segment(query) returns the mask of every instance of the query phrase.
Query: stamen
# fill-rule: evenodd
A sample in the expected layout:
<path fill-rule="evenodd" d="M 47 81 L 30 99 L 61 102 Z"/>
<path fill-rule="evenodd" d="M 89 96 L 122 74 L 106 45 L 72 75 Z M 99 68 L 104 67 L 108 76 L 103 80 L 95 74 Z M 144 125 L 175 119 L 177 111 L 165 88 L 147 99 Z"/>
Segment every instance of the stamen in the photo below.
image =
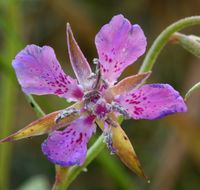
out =
<path fill-rule="evenodd" d="M 111 153 L 111 154 L 115 154 L 117 152 L 114 148 L 113 145 L 112 136 L 113 138 L 112 132 L 110 128 L 105 128 L 103 133 L 104 135 L 104 141 L 102 141 L 106 143 L 108 148 L 110 149 Z"/>
<path fill-rule="evenodd" d="M 77 108 L 72 107 L 71 108 L 67 108 L 60 112 L 56 117 L 54 121 L 55 124 L 58 124 L 60 120 L 61 120 L 69 116 L 78 116 L 80 114 L 79 110 L 75 109 Z"/>
<path fill-rule="evenodd" d="M 96 75 L 96 79 L 92 86 L 93 89 L 98 90 L 101 86 L 102 76 L 100 63 L 98 59 L 94 58 L 93 61 L 94 64 L 96 64 L 96 73 L 95 71 Z"/>
<path fill-rule="evenodd" d="M 127 111 L 120 105 L 116 102 L 112 102 L 111 105 L 113 111 L 116 111 L 124 116 L 125 119 L 130 119 L 131 117 Z"/>

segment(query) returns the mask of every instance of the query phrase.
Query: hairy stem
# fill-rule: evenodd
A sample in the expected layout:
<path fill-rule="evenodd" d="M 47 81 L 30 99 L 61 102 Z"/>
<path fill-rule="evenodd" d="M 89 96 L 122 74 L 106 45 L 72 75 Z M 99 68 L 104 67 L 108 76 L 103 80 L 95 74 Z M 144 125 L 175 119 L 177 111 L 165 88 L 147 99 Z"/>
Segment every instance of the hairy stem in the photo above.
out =
<path fill-rule="evenodd" d="M 167 42 L 170 37 L 173 33 L 191 25 L 200 24 L 200 16 L 191 16 L 193 17 L 188 17 L 180 20 L 174 23 L 169 26 L 158 36 L 149 50 L 139 71 L 139 73 L 147 72 L 147 71 L 151 70 L 159 54 L 164 46 Z"/>
<path fill-rule="evenodd" d="M 196 83 L 193 87 L 189 89 L 185 96 L 184 100 L 186 101 L 187 99 L 192 93 L 198 89 L 200 89 L 200 82 Z"/>

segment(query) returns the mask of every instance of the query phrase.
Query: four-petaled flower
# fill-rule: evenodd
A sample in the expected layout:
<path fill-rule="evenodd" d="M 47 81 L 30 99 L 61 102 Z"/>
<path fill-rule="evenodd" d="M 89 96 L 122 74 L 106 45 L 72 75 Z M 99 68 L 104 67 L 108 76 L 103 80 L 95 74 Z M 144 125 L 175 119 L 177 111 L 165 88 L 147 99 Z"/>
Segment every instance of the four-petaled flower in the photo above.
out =
<path fill-rule="evenodd" d="M 131 25 L 130 22 L 121 15 L 118 15 L 113 17 L 109 24 L 104 25 L 95 38 L 95 42 L 99 58 L 94 60 L 96 67 L 95 73 L 92 72 L 88 63 L 81 51 L 75 40 L 69 24 L 67 24 L 67 33 L 68 47 L 71 63 L 79 83 L 74 79 L 64 73 L 54 53 L 54 50 L 50 46 L 39 47 L 35 45 L 29 45 L 16 56 L 12 63 L 15 70 L 19 82 L 23 89 L 24 93 L 40 95 L 49 94 L 54 94 L 64 98 L 69 102 L 72 101 L 78 102 L 70 107 L 47 115 L 43 118 L 36 121 L 14 134 L 1 141 L 2 142 L 9 141 L 42 134 L 52 132 L 42 145 L 42 150 L 45 156 L 52 162 L 61 166 L 82 165 L 85 161 L 87 150 L 87 144 L 92 135 L 95 131 L 95 121 L 104 132 L 104 140 L 112 153 L 116 153 L 125 164 L 143 178 L 147 179 L 142 169 L 132 146 L 128 138 L 120 126 L 116 118 L 120 113 L 124 118 L 143 119 L 157 119 L 167 115 L 179 112 L 185 112 L 187 108 L 181 96 L 169 84 L 161 84 L 141 85 L 149 76 L 151 72 L 144 73 L 128 77 L 116 84 L 115 83 L 125 68 L 130 65 L 140 56 L 145 52 L 146 44 L 146 39 L 142 30 L 139 25 Z M 68 125 L 70 125 L 63 130 L 54 131 Z"/>

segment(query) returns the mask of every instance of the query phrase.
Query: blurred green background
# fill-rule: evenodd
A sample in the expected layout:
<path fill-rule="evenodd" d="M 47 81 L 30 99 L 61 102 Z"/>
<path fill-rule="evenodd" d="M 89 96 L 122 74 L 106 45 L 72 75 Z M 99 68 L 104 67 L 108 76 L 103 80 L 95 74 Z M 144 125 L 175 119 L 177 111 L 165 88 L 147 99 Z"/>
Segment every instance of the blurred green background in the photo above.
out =
<path fill-rule="evenodd" d="M 148 50 L 154 40 L 163 29 L 173 22 L 186 16 L 199 15 L 200 0 L 194 0 L 101 0 L 97 1 L 91 0 L 0 0 L 0 127 L 0 137 L 3 138 L 37 119 L 36 115 L 26 100 L 17 81 L 11 62 L 15 55 L 28 44 L 47 45 L 53 47 L 64 70 L 69 75 L 74 76 L 69 60 L 66 41 L 66 22 L 70 23 L 76 39 L 90 64 L 93 58 L 97 56 L 94 40 L 96 34 L 104 24 L 108 23 L 113 16 L 120 13 L 130 20 L 132 24 L 137 23 L 142 27 L 147 38 Z M 200 121 L 199 117 L 200 109 L 200 95 L 198 90 L 187 100 L 188 113 L 169 116 L 163 119 L 151 121 L 145 120 L 135 120 L 124 121 L 122 125 L 134 146 L 143 168 L 147 175 L 152 181 L 148 184 L 133 173 L 121 163 L 118 157 L 114 155 L 110 156 L 106 148 L 88 167 L 88 172 L 84 172 L 70 185 L 69 190 L 132 190 L 195 190 L 200 188 Z M 45 190 L 50 188 L 54 182 L 54 165 L 48 161 L 41 151 L 40 145 L 47 136 L 40 136 L 15 142 L 0 144 L 0 190 Z M 200 61 L 178 45 L 168 44 L 161 53 L 153 69 L 152 75 L 147 83 L 169 83 L 184 96 L 190 87 L 200 80 Z M 65 100 L 49 94 L 49 96 L 33 96 L 46 113 L 64 108 L 69 105 Z M 137 72 L 145 56 L 142 56 L 132 65 L 126 69 L 121 78 L 138 73 Z M 200 25 L 184 29 L 182 33 L 200 35 Z M 101 133 L 97 130 L 96 137 Z"/>

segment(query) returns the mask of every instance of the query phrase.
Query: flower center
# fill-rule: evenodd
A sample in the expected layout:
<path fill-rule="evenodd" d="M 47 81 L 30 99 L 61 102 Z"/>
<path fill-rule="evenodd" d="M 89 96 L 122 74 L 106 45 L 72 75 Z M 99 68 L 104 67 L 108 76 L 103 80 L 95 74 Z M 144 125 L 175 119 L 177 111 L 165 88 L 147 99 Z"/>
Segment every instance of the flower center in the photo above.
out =
<path fill-rule="evenodd" d="M 92 112 L 92 114 L 96 116 L 99 120 L 103 120 L 107 119 L 107 115 L 112 111 L 111 106 L 109 103 L 107 103 L 105 99 L 104 99 L 99 91 L 89 91 L 89 92 L 85 94 L 84 99 L 85 103 L 85 107 L 87 110 Z"/>
<path fill-rule="evenodd" d="M 91 112 L 92 115 L 96 116 L 98 120 L 105 121 L 109 125 L 115 127 L 117 126 L 116 123 L 109 118 L 109 114 L 114 111 L 115 111 L 121 114 L 125 117 L 125 119 L 130 117 L 129 115 L 124 108 L 117 103 L 115 102 L 108 103 L 104 95 L 104 91 L 108 88 L 108 86 L 107 82 L 102 79 L 102 76 L 100 64 L 98 60 L 94 58 L 94 62 L 96 65 L 96 72 L 92 74 L 89 78 L 89 79 L 93 79 L 93 83 L 90 90 L 84 93 L 83 101 L 84 103 L 84 107 L 87 111 Z M 67 108 L 62 111 L 57 115 L 55 119 L 55 123 L 58 124 L 60 120 L 64 119 L 64 118 L 72 115 L 76 116 L 81 114 L 81 110 L 76 110 L 78 109 L 71 107 L 73 108 Z"/>

